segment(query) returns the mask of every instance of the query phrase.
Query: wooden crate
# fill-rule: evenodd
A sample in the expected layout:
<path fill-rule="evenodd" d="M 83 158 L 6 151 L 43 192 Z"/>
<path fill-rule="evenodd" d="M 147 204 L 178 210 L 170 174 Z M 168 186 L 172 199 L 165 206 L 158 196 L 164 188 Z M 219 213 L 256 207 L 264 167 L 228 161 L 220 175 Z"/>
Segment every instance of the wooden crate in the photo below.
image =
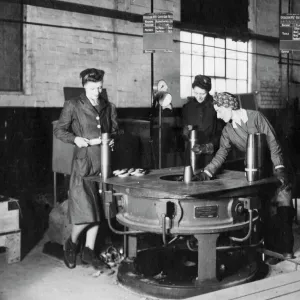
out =
<path fill-rule="evenodd" d="M 20 213 L 18 200 L 11 198 L 0 196 L 0 247 L 5 247 L 6 249 L 7 262 L 11 263 L 20 261 L 21 257 L 21 231 L 19 225 L 19 215 Z"/>

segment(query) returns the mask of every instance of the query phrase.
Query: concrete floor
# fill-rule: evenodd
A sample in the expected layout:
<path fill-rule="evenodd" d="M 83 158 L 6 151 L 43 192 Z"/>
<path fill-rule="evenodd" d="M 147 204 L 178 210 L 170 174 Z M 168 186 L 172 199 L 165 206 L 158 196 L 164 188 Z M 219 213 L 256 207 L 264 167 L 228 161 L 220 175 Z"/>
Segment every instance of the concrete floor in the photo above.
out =
<path fill-rule="evenodd" d="M 21 262 L 8 265 L 5 259 L 5 253 L 0 254 L 0 300 L 73 300 L 89 300 L 93 299 L 112 300 L 149 300 L 153 298 L 143 295 L 138 295 L 126 289 L 117 283 L 116 274 L 111 276 L 103 275 L 98 276 L 94 269 L 80 265 L 71 270 L 66 268 L 63 262 L 42 252 L 46 239 L 44 237 L 29 253 Z M 269 277 L 284 273 L 297 271 L 294 264 L 286 261 L 278 264 L 270 269 L 268 276 Z M 300 225 L 294 225 L 295 241 L 295 253 L 300 259 Z"/>

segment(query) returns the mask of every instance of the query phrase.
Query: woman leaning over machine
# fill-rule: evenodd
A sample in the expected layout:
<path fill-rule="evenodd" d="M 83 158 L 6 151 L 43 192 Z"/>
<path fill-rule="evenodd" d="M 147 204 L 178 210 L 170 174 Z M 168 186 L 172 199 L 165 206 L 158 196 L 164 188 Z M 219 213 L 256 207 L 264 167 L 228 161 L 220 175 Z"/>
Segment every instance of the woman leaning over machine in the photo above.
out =
<path fill-rule="evenodd" d="M 292 205 L 292 192 L 291 188 L 292 176 L 292 172 L 288 169 L 287 157 L 284 157 L 283 152 L 273 127 L 262 113 L 257 111 L 240 109 L 238 100 L 233 94 L 226 93 L 216 93 L 214 97 L 214 108 L 217 113 L 217 117 L 227 123 L 222 132 L 219 149 L 214 157 L 211 161 L 198 176 L 198 181 L 211 180 L 225 161 L 232 146 L 236 147 L 245 154 L 248 134 L 255 133 L 265 133 L 270 155 L 274 169 L 274 174 L 281 184 L 277 192 L 275 199 L 277 211 L 276 220 L 276 227 L 269 225 L 271 220 L 269 217 L 266 226 L 265 242 L 268 249 L 281 253 L 287 258 L 293 258 L 293 247 L 294 241 L 292 227 L 294 212 Z M 193 150 L 195 153 L 199 153 L 199 146 L 196 145 Z"/>

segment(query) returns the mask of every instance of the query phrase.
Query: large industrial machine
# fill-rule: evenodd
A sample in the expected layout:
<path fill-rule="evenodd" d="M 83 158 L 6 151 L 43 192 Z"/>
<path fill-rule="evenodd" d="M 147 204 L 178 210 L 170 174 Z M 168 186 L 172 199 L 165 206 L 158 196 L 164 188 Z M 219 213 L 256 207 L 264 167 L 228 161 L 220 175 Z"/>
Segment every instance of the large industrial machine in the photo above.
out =
<path fill-rule="evenodd" d="M 120 283 L 138 292 L 158 297 L 177 299 L 189 297 L 251 281 L 260 275 L 262 263 L 262 255 L 256 250 L 262 246 L 263 241 L 261 231 L 261 205 L 267 190 L 274 190 L 275 178 L 270 178 L 259 180 L 249 183 L 243 172 L 223 170 L 214 180 L 206 182 L 192 182 L 187 183 L 182 180 L 184 167 L 177 167 L 152 171 L 141 177 L 129 176 L 124 178 L 116 177 L 110 177 L 103 179 L 99 176 L 85 179 L 100 182 L 105 213 L 111 230 L 116 233 L 124 236 L 124 252 L 125 258 L 121 263 L 118 270 L 118 279 Z M 115 229 L 110 222 L 113 217 L 124 226 L 124 231 Z"/>

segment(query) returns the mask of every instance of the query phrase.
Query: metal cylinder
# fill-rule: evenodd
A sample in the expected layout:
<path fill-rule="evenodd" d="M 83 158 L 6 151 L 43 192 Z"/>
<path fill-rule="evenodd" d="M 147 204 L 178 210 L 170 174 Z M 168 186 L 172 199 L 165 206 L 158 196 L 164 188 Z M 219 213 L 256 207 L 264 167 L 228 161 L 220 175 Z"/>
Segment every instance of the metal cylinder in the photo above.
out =
<path fill-rule="evenodd" d="M 184 174 L 183 179 L 185 183 L 190 183 L 192 179 L 193 174 L 192 167 L 190 166 L 185 166 L 184 169 Z"/>
<path fill-rule="evenodd" d="M 191 130 L 190 132 L 189 139 L 189 143 L 190 149 L 189 147 L 190 153 L 190 164 L 192 168 L 193 173 L 195 173 L 197 167 L 196 164 L 196 156 L 195 152 L 192 151 L 193 146 L 198 142 L 197 137 L 197 131 L 195 130 Z"/>
<path fill-rule="evenodd" d="M 111 149 L 109 145 L 110 140 L 110 134 L 108 133 L 102 133 L 101 136 L 102 143 L 101 144 L 101 175 L 103 180 L 104 180 L 110 177 L 111 173 Z"/>
<path fill-rule="evenodd" d="M 249 134 L 247 140 L 245 169 L 247 181 L 252 182 L 263 178 L 263 167 L 264 167 L 263 163 L 265 154 L 266 144 L 266 138 L 265 134 L 259 133 L 255 133 L 253 134 Z"/>

